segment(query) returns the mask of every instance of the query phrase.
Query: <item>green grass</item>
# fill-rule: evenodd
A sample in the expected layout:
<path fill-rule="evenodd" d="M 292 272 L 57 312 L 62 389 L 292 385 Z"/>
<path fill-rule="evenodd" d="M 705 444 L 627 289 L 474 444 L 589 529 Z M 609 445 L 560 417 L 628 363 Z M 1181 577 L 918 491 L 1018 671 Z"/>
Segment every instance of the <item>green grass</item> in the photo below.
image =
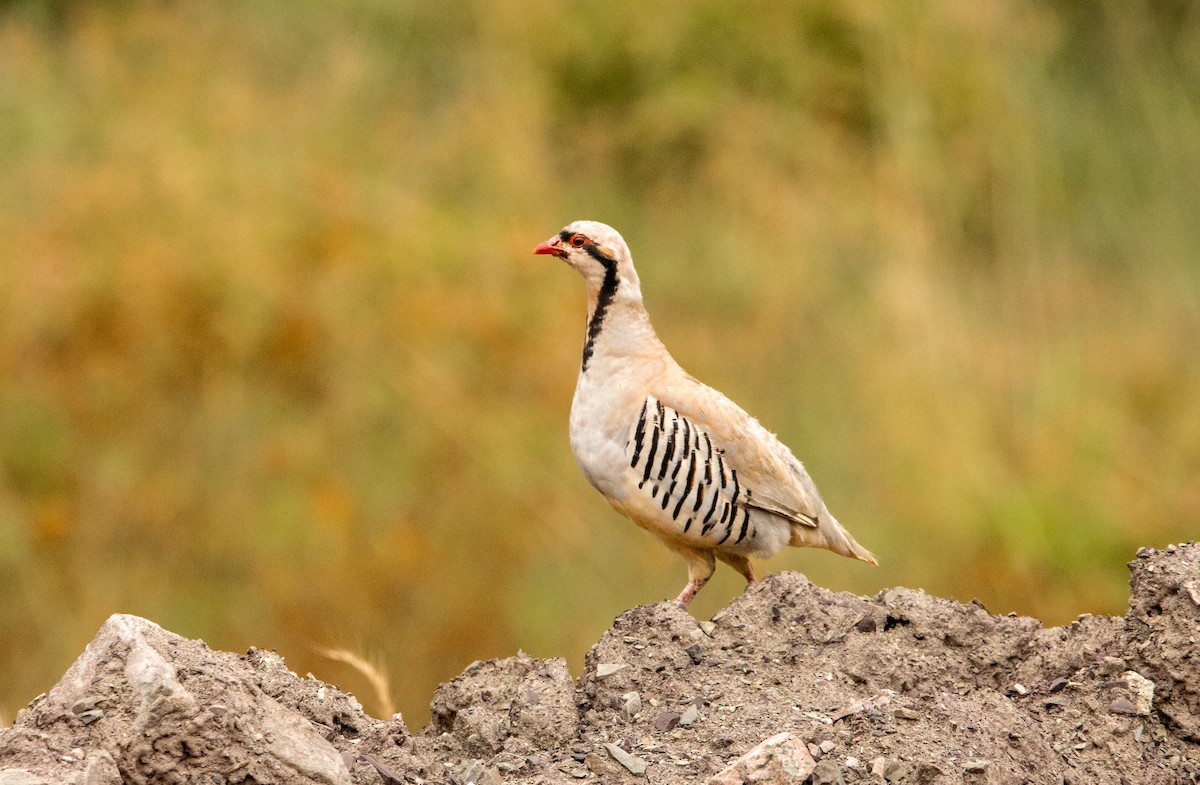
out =
<path fill-rule="evenodd" d="M 9 715 L 59 675 L 108 613 L 135 612 L 220 648 L 277 647 L 293 666 L 367 693 L 354 672 L 319 657 L 317 646 L 349 647 L 380 660 L 409 719 L 422 723 L 433 685 L 475 660 L 525 650 L 574 662 L 621 609 L 678 592 L 684 565 L 612 511 L 581 479 L 567 448 L 566 421 L 583 332 L 583 285 L 570 270 L 529 252 L 569 220 L 588 216 L 617 225 L 633 248 L 653 319 L 683 365 L 754 412 L 804 459 L 838 517 L 882 559 L 877 571 L 819 552 L 788 552 L 761 568 L 802 570 L 826 586 L 868 593 L 899 583 L 1061 622 L 1084 612 L 1121 612 L 1134 548 L 1191 538 L 1200 524 L 1200 99 L 1197 15 L 1190 5 L 984 3 L 754 3 L 753 12 L 714 0 L 643 11 L 609 4 L 305 2 L 131 4 L 0 2 L 0 642 L 0 707 Z M 724 570 L 695 603 L 698 614 L 713 613 L 741 588 Z"/>

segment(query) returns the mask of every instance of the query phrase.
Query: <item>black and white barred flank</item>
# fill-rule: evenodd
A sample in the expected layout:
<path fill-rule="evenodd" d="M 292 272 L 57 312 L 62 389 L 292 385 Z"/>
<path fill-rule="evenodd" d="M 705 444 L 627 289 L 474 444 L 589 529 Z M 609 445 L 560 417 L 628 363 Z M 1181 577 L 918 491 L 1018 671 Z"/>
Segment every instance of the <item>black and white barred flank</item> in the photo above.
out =
<path fill-rule="evenodd" d="M 699 527 L 699 538 L 720 537 L 712 545 L 737 544 L 755 536 L 750 517 L 749 501 L 753 492 L 739 483 L 737 471 L 726 464 L 723 450 L 714 447 L 709 434 L 678 412 L 651 397 L 645 400 L 627 450 L 632 449 L 630 467 L 641 472 L 638 487 L 649 492 L 681 527 L 682 533 L 688 533 L 694 525 Z"/>

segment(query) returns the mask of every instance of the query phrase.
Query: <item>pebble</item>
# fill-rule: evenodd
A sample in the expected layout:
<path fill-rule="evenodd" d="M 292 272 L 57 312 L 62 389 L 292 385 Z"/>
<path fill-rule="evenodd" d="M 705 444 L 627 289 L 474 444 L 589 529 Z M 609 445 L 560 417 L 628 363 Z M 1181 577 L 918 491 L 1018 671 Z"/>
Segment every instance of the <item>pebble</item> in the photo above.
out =
<path fill-rule="evenodd" d="M 597 665 L 596 676 L 599 679 L 606 679 L 627 666 L 625 663 L 601 663 Z"/>
<path fill-rule="evenodd" d="M 782 732 L 762 741 L 707 781 L 709 785 L 745 785 L 750 782 L 766 785 L 798 785 L 809 780 L 810 775 L 814 776 L 813 782 L 841 784 L 840 771 L 832 761 L 826 761 L 825 772 L 833 778 L 816 780 L 816 769 L 818 765 L 809 754 L 803 741 L 786 732 Z"/>
<path fill-rule="evenodd" d="M 710 637 L 713 635 L 717 626 L 713 621 L 702 621 L 698 623 L 700 628 L 704 633 L 704 634 Z"/>
<path fill-rule="evenodd" d="M 968 761 L 964 764 L 964 772 L 969 773 L 980 773 L 985 771 L 989 765 L 989 761 L 980 759 Z"/>
<path fill-rule="evenodd" d="M 683 712 L 679 719 L 678 724 L 684 727 L 688 727 L 695 723 L 698 718 L 698 709 L 694 704 L 690 704 Z"/>
<path fill-rule="evenodd" d="M 1131 701 L 1123 697 L 1119 697 L 1112 701 L 1107 709 L 1111 713 L 1129 716 L 1134 716 L 1138 713 L 1137 708 Z"/>
<path fill-rule="evenodd" d="M 870 772 L 874 776 L 882 777 L 886 768 L 886 762 L 885 758 L 881 756 L 872 760 Z"/>
<path fill-rule="evenodd" d="M 875 618 L 869 615 L 864 615 L 855 625 L 856 630 L 863 633 L 872 633 L 876 632 L 878 628 L 878 624 Z"/>
<path fill-rule="evenodd" d="M 1140 716 L 1147 716 L 1151 713 L 1155 689 L 1154 682 L 1144 677 L 1138 672 L 1130 670 L 1125 672 L 1123 676 L 1135 698 L 1136 713 Z"/>
<path fill-rule="evenodd" d="M 844 785 L 845 781 L 837 764 L 829 760 L 825 760 L 817 763 L 811 775 L 811 782 L 815 785 Z"/>
<path fill-rule="evenodd" d="M 594 753 L 589 753 L 585 756 L 584 763 L 591 772 L 599 777 L 614 773 L 612 769 L 606 761 Z"/>
<path fill-rule="evenodd" d="M 87 725 L 92 723 L 99 719 L 103 716 L 103 711 L 94 707 L 93 709 L 84 710 L 78 714 L 78 718 L 83 724 Z"/>
<path fill-rule="evenodd" d="M 671 730 L 679 724 L 682 716 L 676 712 L 661 712 L 654 720 L 654 724 L 656 729 L 662 732 L 667 732 Z"/>
<path fill-rule="evenodd" d="M 1200 606 L 1200 582 L 1193 580 L 1188 580 L 1181 583 L 1181 587 L 1185 590 L 1192 602 L 1198 606 Z"/>
<path fill-rule="evenodd" d="M 835 749 L 836 745 L 832 740 L 826 739 L 819 743 L 818 747 L 823 754 L 829 754 Z"/>
<path fill-rule="evenodd" d="M 102 699 L 98 696 L 87 696 L 74 702 L 71 707 L 71 711 L 78 715 L 88 710 L 95 708 Z"/>
<path fill-rule="evenodd" d="M 621 719 L 627 722 L 631 721 L 642 709 L 642 701 L 638 692 L 634 691 L 622 695 L 623 703 L 619 712 Z"/>
<path fill-rule="evenodd" d="M 1068 684 L 1068 679 L 1060 677 L 1053 680 L 1049 685 L 1048 689 L 1050 693 L 1056 693 L 1062 691 Z"/>
<path fill-rule="evenodd" d="M 502 785 L 502 779 L 498 771 L 494 768 L 485 767 L 482 761 L 473 758 L 464 767 L 461 777 L 463 782 L 469 785 Z"/>
<path fill-rule="evenodd" d="M 627 752 L 615 743 L 607 743 L 603 745 L 608 751 L 612 758 L 630 772 L 636 776 L 641 776 L 645 774 L 647 767 L 647 762 Z"/>
<path fill-rule="evenodd" d="M 848 768 L 855 769 L 859 768 L 860 764 L 859 759 L 853 756 L 848 756 L 845 761 L 845 766 Z"/>
<path fill-rule="evenodd" d="M 686 648 L 686 652 L 694 664 L 700 664 L 702 659 L 701 650 L 699 644 L 694 644 Z"/>

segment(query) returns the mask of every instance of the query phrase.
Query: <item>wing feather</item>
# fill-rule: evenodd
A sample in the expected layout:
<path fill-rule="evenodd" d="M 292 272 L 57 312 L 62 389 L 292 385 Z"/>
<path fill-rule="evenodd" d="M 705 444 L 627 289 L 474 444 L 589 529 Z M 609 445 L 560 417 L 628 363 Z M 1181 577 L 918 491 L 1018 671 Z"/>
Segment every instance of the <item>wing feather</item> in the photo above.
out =
<path fill-rule="evenodd" d="M 741 485 L 752 490 L 750 498 L 741 500 L 745 504 L 807 527 L 816 527 L 825 507 L 802 464 L 779 439 L 724 395 L 689 376 L 657 391 L 654 399 L 660 404 L 671 408 L 705 433 L 730 469 L 735 470 Z"/>

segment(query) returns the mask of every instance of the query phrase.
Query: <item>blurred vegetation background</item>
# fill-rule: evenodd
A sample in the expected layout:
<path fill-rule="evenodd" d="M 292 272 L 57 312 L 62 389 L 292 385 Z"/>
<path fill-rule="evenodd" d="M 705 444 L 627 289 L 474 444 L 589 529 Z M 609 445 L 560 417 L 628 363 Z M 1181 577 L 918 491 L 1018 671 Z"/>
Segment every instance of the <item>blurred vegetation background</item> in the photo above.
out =
<path fill-rule="evenodd" d="M 631 243 L 655 325 L 683 365 L 757 415 L 804 459 L 836 514 L 883 562 L 877 570 L 818 551 L 788 551 L 759 570 L 800 569 L 825 586 L 869 594 L 898 583 L 1060 623 L 1084 612 L 1122 613 L 1135 548 L 1194 538 L 1200 519 L 1200 17 L 1195 3 L 885 1 L 622 4 L 533 0 L 99 2 L 0 0 L 0 712 L 12 713 L 58 678 L 109 613 L 132 612 L 222 649 L 277 648 L 293 667 L 353 689 L 378 712 L 360 675 L 319 653 L 340 645 L 374 659 L 391 678 L 400 710 L 420 728 L 435 684 L 475 660 L 515 653 L 566 657 L 577 671 L 585 649 L 623 608 L 674 596 L 686 578 L 682 563 L 617 514 L 582 479 L 568 450 L 567 419 L 585 323 L 582 281 L 531 248 L 576 217 L 611 222 Z M 693 608 L 703 618 L 742 590 L 724 567 Z"/>

